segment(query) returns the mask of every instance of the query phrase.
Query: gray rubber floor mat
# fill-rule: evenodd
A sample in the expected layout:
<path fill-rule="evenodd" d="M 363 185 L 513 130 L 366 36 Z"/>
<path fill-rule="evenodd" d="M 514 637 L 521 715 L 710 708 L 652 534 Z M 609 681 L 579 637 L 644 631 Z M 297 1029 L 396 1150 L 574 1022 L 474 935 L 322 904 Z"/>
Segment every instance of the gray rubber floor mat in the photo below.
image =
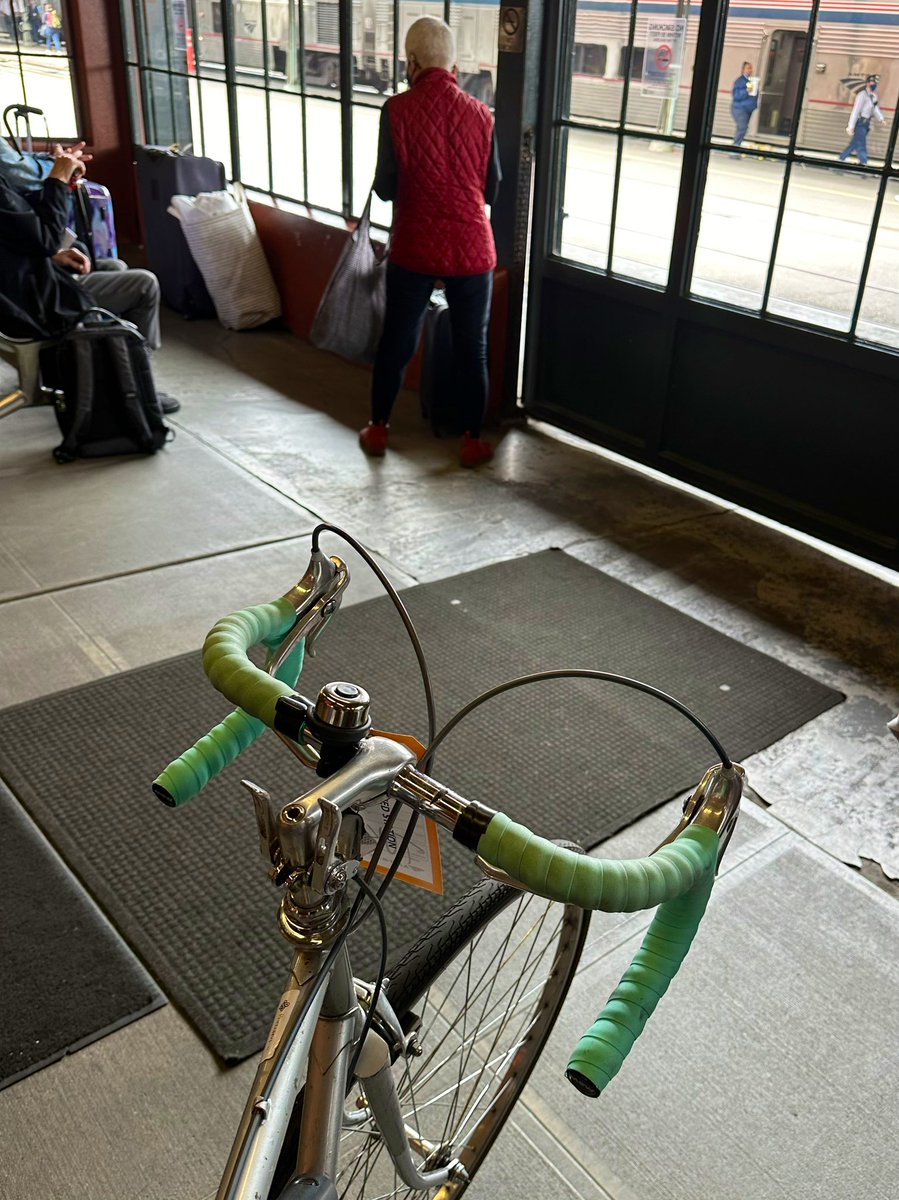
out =
<path fill-rule="evenodd" d="M 149 785 L 162 767 L 223 717 L 228 707 L 206 681 L 197 652 L 4 710 L 0 738 L 0 773 L 163 987 L 224 1060 L 237 1060 L 260 1049 L 289 964 L 290 950 L 276 932 L 277 899 L 260 860 L 251 802 L 238 780 L 249 777 L 286 803 L 313 782 L 273 735 L 266 735 L 199 798 L 175 812 L 156 802 Z M 740 761 L 841 701 L 841 694 L 564 554 L 548 551 L 410 589 L 403 594 L 431 664 L 440 722 L 486 688 L 534 670 L 585 667 L 641 678 L 687 702 L 713 728 L 732 757 Z M 459 792 L 507 812 L 546 836 L 570 838 L 588 847 L 694 784 L 716 757 L 692 724 L 654 699 L 608 683 L 582 680 L 543 682 L 490 700 L 452 733 L 437 757 L 433 773 Z M 343 609 L 326 631 L 300 682 L 307 696 L 328 680 L 351 679 L 370 691 L 374 726 L 426 737 L 422 684 L 405 630 L 386 597 Z M 386 900 L 393 952 L 417 937 L 440 909 L 440 899 L 395 883 Z M 470 855 L 442 836 L 448 896 L 459 895 L 477 875 Z M 377 925 L 355 936 L 355 972 L 365 975 L 377 961 Z"/>
<path fill-rule="evenodd" d="M 148 974 L 8 790 L 0 784 L 0 877 L 3 881 L 0 929 L 0 1013 L 0 1089 L 165 1004 L 165 999 Z"/>

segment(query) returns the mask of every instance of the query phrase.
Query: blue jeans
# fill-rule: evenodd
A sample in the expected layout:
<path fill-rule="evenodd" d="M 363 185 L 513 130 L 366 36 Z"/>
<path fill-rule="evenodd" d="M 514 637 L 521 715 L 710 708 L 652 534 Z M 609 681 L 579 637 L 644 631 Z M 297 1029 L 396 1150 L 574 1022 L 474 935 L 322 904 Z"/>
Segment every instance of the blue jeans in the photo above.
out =
<path fill-rule="evenodd" d="M 732 106 L 732 114 L 735 124 L 735 134 L 733 144 L 737 146 L 741 144 L 747 132 L 748 127 L 752 114 L 752 110 Z"/>
<path fill-rule="evenodd" d="M 460 413 L 465 429 L 474 437 L 479 437 L 488 398 L 488 379 L 487 338 L 493 282 L 492 271 L 476 275 L 442 277 L 449 306 L 453 345 L 454 375 Z M 411 271 L 388 261 L 386 281 L 386 307 L 384 328 L 375 359 L 372 384 L 372 421 L 388 422 L 407 366 L 418 344 L 429 300 L 438 276 Z"/>
<path fill-rule="evenodd" d="M 867 147 L 867 138 L 870 122 L 860 117 L 856 124 L 850 144 L 839 156 L 840 161 L 846 161 L 850 155 L 854 153 L 862 165 L 867 165 L 868 160 Z"/>

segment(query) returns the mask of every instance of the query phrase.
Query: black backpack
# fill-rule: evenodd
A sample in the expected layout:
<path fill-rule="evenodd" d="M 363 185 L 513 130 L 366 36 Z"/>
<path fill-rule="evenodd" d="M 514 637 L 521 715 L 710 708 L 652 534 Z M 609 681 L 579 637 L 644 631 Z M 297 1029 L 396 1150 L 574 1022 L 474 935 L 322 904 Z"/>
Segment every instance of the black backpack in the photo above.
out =
<path fill-rule="evenodd" d="M 57 389 L 56 414 L 64 441 L 53 452 L 56 461 L 63 464 L 81 457 L 154 453 L 175 434 L 165 424 L 157 396 L 145 341 L 134 325 L 103 310 L 93 310 L 53 348 L 49 372 Z"/>

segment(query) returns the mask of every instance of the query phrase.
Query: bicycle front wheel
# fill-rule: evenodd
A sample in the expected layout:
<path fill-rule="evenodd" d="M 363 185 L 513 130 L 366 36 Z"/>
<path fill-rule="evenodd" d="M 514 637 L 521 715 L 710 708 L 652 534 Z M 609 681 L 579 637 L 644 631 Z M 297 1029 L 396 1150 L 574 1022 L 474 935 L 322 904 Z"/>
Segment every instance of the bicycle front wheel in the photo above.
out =
<path fill-rule="evenodd" d="M 420 1153 L 423 1170 L 456 1161 L 462 1166 L 435 1195 L 440 1200 L 457 1200 L 473 1178 L 522 1091 L 552 1029 L 574 975 L 589 925 L 589 914 L 484 879 L 450 908 L 389 972 L 388 996 L 407 1033 L 415 1029 L 422 1054 L 398 1061 L 393 1069 L 411 1145 Z M 338 1195 L 347 1200 L 418 1196 L 399 1179 L 374 1123 L 368 1120 L 344 1129 L 337 1182 Z M 366 1111 L 364 1089 L 355 1082 L 348 1096 L 347 1113 Z"/>

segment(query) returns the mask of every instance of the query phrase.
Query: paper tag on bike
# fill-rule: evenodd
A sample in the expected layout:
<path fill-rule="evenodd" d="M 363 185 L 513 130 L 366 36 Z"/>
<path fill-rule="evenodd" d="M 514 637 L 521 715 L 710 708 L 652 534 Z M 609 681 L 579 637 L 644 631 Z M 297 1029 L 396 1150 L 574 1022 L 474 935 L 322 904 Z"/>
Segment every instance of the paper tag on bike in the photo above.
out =
<path fill-rule="evenodd" d="M 443 894 L 443 880 L 438 829 L 432 818 L 420 818 L 395 878 L 434 893 Z M 381 801 L 366 806 L 360 811 L 364 823 L 362 867 L 366 867 L 396 802 L 385 797 Z M 391 829 L 376 870 L 377 874 L 386 874 L 392 865 L 413 813 L 408 806 L 401 804 L 399 813 Z M 373 734 L 399 742 L 409 748 L 419 758 L 425 753 L 425 747 L 413 737 L 373 730 Z"/>

